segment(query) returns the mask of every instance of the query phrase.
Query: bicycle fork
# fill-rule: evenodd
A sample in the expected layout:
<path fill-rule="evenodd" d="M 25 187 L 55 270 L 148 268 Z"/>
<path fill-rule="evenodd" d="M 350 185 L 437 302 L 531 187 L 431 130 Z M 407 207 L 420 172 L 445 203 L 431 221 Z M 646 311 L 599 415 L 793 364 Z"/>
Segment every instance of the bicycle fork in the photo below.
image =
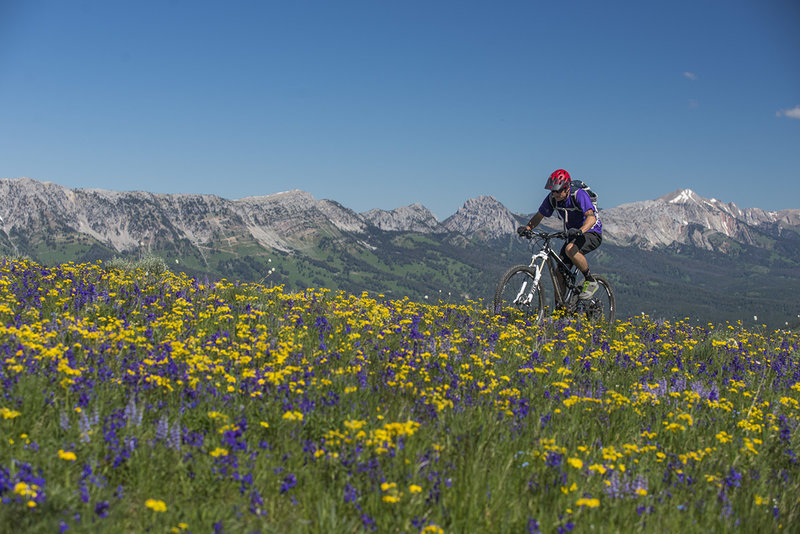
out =
<path fill-rule="evenodd" d="M 513 303 L 516 305 L 527 305 L 531 303 L 533 299 L 533 292 L 526 292 L 529 281 L 526 279 L 522 284 L 518 293 L 514 299 Z"/>
<path fill-rule="evenodd" d="M 543 263 L 546 256 L 540 253 L 533 257 L 531 262 L 529 268 L 533 270 L 535 274 L 534 278 L 531 282 L 527 277 L 521 285 L 520 289 L 514 299 L 514 303 L 518 305 L 529 305 L 534 299 L 535 290 L 540 282 L 543 269 Z M 529 282 L 531 284 L 530 291 L 527 291 Z M 537 260 L 542 259 L 543 261 L 537 264 Z"/>

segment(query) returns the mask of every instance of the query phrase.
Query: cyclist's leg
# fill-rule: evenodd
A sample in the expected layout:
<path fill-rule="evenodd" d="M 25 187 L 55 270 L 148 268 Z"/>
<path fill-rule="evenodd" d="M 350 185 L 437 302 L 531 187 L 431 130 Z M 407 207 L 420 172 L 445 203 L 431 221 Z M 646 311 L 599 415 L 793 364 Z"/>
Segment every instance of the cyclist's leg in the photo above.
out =
<path fill-rule="evenodd" d="M 575 266 L 582 272 L 585 278 L 585 282 L 580 297 L 582 299 L 589 299 L 598 288 L 598 284 L 590 274 L 588 262 L 585 255 L 598 247 L 603 239 L 599 234 L 592 232 L 588 232 L 580 236 L 566 246 L 566 252 Z"/>
<path fill-rule="evenodd" d="M 602 239 L 600 235 L 594 232 L 587 232 L 566 244 L 562 250 L 562 256 L 566 255 L 570 262 L 573 264 L 583 273 L 587 272 L 589 268 L 587 259 L 585 255 L 594 250 L 601 244 Z"/>
<path fill-rule="evenodd" d="M 566 248 L 566 253 L 569 260 L 584 274 L 588 269 L 588 262 L 586 258 L 582 252 L 581 254 L 581 249 L 573 243 L 569 243 Z"/>

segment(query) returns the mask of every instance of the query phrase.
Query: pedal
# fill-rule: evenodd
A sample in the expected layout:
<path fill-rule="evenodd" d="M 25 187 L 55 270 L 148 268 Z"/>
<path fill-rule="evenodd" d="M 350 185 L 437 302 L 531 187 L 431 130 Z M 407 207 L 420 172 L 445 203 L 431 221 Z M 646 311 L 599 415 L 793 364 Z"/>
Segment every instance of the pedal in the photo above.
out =
<path fill-rule="evenodd" d="M 579 299 L 577 295 L 573 295 L 569 300 L 567 304 L 568 308 L 568 309 L 572 310 L 576 309 Z"/>

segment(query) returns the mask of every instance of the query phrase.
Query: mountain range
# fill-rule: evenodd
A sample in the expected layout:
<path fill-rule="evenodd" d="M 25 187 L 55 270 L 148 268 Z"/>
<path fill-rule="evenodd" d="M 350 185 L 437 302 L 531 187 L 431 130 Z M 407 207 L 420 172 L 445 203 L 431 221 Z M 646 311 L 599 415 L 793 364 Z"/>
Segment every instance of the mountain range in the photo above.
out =
<path fill-rule="evenodd" d="M 26 255 L 42 263 L 136 258 L 150 253 L 164 258 L 170 266 L 196 276 L 284 284 L 291 289 L 321 286 L 359 293 L 363 290 L 395 297 L 459 299 L 490 298 L 495 282 L 507 267 L 530 259 L 524 243 L 515 236 L 515 229 L 532 215 L 513 213 L 490 195 L 469 199 L 454 214 L 441 222 L 421 204 L 357 213 L 332 200 L 317 200 L 309 193 L 298 190 L 233 200 L 211 195 L 162 194 L 69 188 L 28 178 L 0 179 L 0 253 Z M 660 318 L 691 317 L 696 320 L 716 322 L 742 320 L 780 326 L 797 323 L 800 310 L 794 297 L 800 286 L 800 210 L 765 211 L 701 197 L 687 188 L 660 197 L 599 210 L 604 230 L 604 245 L 589 257 L 595 271 L 607 274 L 615 285 L 620 316 L 644 313 Z M 549 228 L 559 228 L 557 219 L 546 219 Z"/>

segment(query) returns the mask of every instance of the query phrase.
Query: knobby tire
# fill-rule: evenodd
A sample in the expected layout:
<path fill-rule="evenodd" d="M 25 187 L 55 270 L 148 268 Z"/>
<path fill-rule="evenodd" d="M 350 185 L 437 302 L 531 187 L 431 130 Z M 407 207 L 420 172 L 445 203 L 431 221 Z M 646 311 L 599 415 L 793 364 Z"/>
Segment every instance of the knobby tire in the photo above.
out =
<path fill-rule="evenodd" d="M 594 274 L 593 276 L 600 286 L 597 291 L 590 300 L 595 300 L 602 305 L 602 317 L 597 316 L 597 310 L 586 310 L 587 319 L 594 321 L 602 321 L 608 323 L 614 323 L 616 311 L 615 297 L 610 284 L 603 276 Z"/>
<path fill-rule="evenodd" d="M 512 307 L 525 314 L 532 323 L 537 324 L 542 320 L 544 313 L 544 290 L 541 278 L 535 287 L 531 286 L 535 278 L 535 271 L 528 266 L 518 265 L 508 270 L 501 278 L 495 290 L 493 305 L 494 314 L 501 314 L 506 307 Z M 525 293 L 531 295 L 530 303 L 516 305 L 512 302 L 521 290 L 523 281 L 530 285 L 525 287 Z"/>

